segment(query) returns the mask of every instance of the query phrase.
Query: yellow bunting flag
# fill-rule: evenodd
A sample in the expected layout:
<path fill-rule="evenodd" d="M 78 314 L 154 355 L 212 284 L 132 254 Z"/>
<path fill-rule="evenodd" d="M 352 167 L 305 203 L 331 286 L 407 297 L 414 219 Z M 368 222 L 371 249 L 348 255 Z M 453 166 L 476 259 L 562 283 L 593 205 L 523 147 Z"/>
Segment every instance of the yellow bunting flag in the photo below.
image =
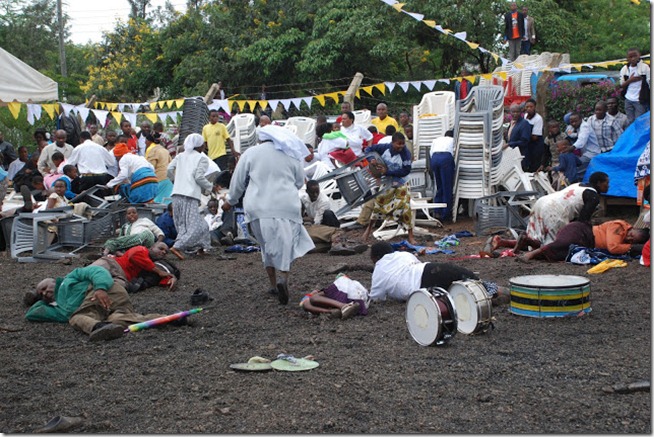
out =
<path fill-rule="evenodd" d="M 165 101 L 165 104 L 168 108 L 173 109 L 174 103 L 175 105 L 175 100 L 169 100 Z"/>
<path fill-rule="evenodd" d="M 42 108 L 48 115 L 51 119 L 54 119 L 55 117 L 55 104 L 41 104 Z"/>
<path fill-rule="evenodd" d="M 317 100 L 318 100 L 319 104 L 324 107 L 325 105 L 325 95 L 317 95 L 313 97 Z"/>
<path fill-rule="evenodd" d="M 158 120 L 158 114 L 156 113 L 144 113 L 145 117 L 153 123 L 156 123 Z"/>
<path fill-rule="evenodd" d="M 361 90 L 367 93 L 371 96 L 373 96 L 373 94 L 372 92 L 374 87 L 372 86 L 365 86 L 367 87 L 362 87 Z"/>
<path fill-rule="evenodd" d="M 162 109 L 165 105 L 166 102 L 164 101 L 158 101 L 157 104 L 157 108 Z"/>
<path fill-rule="evenodd" d="M 630 0 L 631 2 L 632 3 L 638 5 L 640 5 L 640 0 Z"/>
<path fill-rule="evenodd" d="M 338 92 L 332 92 L 334 93 L 329 93 L 324 95 L 324 96 L 329 98 L 333 100 L 338 103 L 339 99 L 339 97 Z"/>
<path fill-rule="evenodd" d="M 444 28 L 443 31 L 443 33 L 449 34 L 452 33 L 452 30 Z"/>
<path fill-rule="evenodd" d="M 436 26 L 436 22 L 433 20 L 422 20 L 427 26 L 432 27 L 432 28 Z"/>
<path fill-rule="evenodd" d="M 382 94 L 383 95 L 385 95 L 386 87 L 384 83 L 374 84 L 374 88 L 378 89 Z"/>
<path fill-rule="evenodd" d="M 270 105 L 269 104 L 267 100 L 260 100 L 257 102 L 262 110 L 263 110 Z"/>
<path fill-rule="evenodd" d="M 471 49 L 476 49 L 480 46 L 478 45 L 480 44 L 472 42 L 468 41 L 466 41 L 466 42 Z"/>
<path fill-rule="evenodd" d="M 182 108 L 184 103 L 184 99 L 176 99 L 175 101 L 174 99 L 175 105 L 176 105 L 178 109 L 180 109 Z"/>
<path fill-rule="evenodd" d="M 580 63 L 576 64 L 572 64 L 572 67 L 579 71 L 583 70 L 582 69 L 582 64 Z"/>
<path fill-rule="evenodd" d="M 245 104 L 248 102 L 244 100 L 236 100 L 238 101 L 234 101 L 237 103 L 238 107 L 241 112 L 244 110 Z M 231 108 L 231 105 L 230 106 Z"/>
<path fill-rule="evenodd" d="M 157 102 L 151 102 L 149 105 L 149 106 L 151 110 L 152 111 L 156 110 L 157 104 Z"/>
<path fill-rule="evenodd" d="M 116 111 L 118 107 L 118 104 L 116 103 L 107 103 L 106 106 L 109 111 Z"/>
<path fill-rule="evenodd" d="M 473 76 L 465 76 L 464 79 L 465 79 L 471 82 L 471 83 L 475 83 L 476 79 L 476 76 L 472 75 Z"/>
<path fill-rule="evenodd" d="M 405 4 L 406 3 L 398 3 L 391 5 L 396 11 L 400 12 Z"/>
<path fill-rule="evenodd" d="M 358 88 L 355 94 L 356 98 L 359 99 L 360 99 L 360 91 Z"/>
<path fill-rule="evenodd" d="M 17 119 L 20 112 L 21 107 L 21 103 L 19 102 L 11 102 L 7 104 L 9 110 L 14 118 L 15 119 Z"/>
<path fill-rule="evenodd" d="M 246 101 L 249 107 L 250 111 L 254 111 L 255 108 L 258 102 L 259 101 L 253 100 L 248 100 Z"/>
<path fill-rule="evenodd" d="M 502 80 L 507 80 L 508 74 L 509 73 L 505 71 L 503 72 L 496 73 L 499 75 Z"/>
<path fill-rule="evenodd" d="M 492 73 L 487 73 L 489 74 L 483 74 L 481 77 L 486 80 L 492 80 Z"/>
<path fill-rule="evenodd" d="M 455 77 L 451 79 L 455 80 L 459 82 L 462 82 L 463 78 L 464 77 Z"/>
<path fill-rule="evenodd" d="M 499 55 L 496 54 L 492 52 L 490 52 L 491 55 L 497 63 L 498 59 L 499 61 Z"/>
<path fill-rule="evenodd" d="M 113 111 L 110 113 L 112 117 L 113 117 L 116 122 L 120 123 L 120 122 L 122 118 L 122 114 L 121 112 L 117 112 Z"/>

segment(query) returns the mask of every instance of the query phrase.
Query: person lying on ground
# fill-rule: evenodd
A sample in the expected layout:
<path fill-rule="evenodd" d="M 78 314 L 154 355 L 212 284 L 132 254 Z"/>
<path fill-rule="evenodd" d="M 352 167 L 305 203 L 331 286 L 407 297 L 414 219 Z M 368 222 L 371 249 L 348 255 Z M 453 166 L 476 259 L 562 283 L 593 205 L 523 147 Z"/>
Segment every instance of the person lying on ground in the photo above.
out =
<path fill-rule="evenodd" d="M 478 276 L 473 272 L 467 269 L 451 263 L 444 263 L 422 262 L 411 253 L 400 251 L 395 252 L 390 243 L 386 242 L 377 242 L 372 245 L 370 257 L 374 265 L 370 293 L 370 299 L 374 301 L 384 301 L 388 298 L 400 301 L 406 301 L 413 292 L 422 288 L 438 287 L 448 290 L 452 282 L 467 279 L 479 280 Z M 505 299 L 508 291 L 494 283 L 482 280 L 485 290 L 491 297 L 494 304 L 506 303 Z M 504 295 L 501 299 L 497 296 Z"/>
<path fill-rule="evenodd" d="M 75 269 L 62 278 L 44 278 L 37 286 L 35 292 L 28 292 L 23 301 L 30 307 L 25 316 L 27 320 L 35 322 L 53 322 L 68 323 L 76 329 L 89 335 L 89 341 L 113 340 L 122 337 L 125 328 L 131 324 L 142 322 L 164 316 L 160 314 L 150 314 L 144 315 L 136 313 L 123 285 L 114 280 L 108 270 L 96 265 Z"/>
<path fill-rule="evenodd" d="M 139 218 L 136 207 L 128 207 L 126 211 L 126 218 L 127 222 L 119 229 L 119 237 L 105 241 L 103 254 L 107 255 L 111 253 L 115 253 L 119 255 L 118 251 L 123 251 L 135 246 L 140 245 L 150 248 L 156 241 L 163 242 L 165 236 L 162 230 L 148 218 Z"/>
<path fill-rule="evenodd" d="M 328 314 L 333 317 L 337 317 L 343 319 L 349 318 L 357 314 L 366 315 L 368 303 L 368 291 L 357 281 L 351 279 L 345 275 L 339 275 L 337 279 L 327 287 L 314 290 L 303 297 L 299 304 L 304 310 L 313 314 Z"/>

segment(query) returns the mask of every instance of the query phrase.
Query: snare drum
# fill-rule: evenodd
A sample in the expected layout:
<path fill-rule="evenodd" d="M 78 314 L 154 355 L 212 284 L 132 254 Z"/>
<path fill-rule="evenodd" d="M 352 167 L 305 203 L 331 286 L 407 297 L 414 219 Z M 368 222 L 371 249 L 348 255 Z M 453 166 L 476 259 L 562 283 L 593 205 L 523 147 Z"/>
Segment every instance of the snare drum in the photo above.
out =
<path fill-rule="evenodd" d="M 531 317 L 541 318 L 550 317 L 561 317 L 575 315 L 581 312 L 587 313 L 591 312 L 590 299 L 590 281 L 585 277 L 569 275 L 531 275 L 514 277 L 509 280 L 510 286 L 510 311 L 514 314 Z"/>
<path fill-rule="evenodd" d="M 491 327 L 492 309 L 491 299 L 481 281 L 469 279 L 470 280 L 453 281 L 448 291 L 454 303 L 456 310 L 458 322 L 458 331 L 464 334 L 473 334 L 485 332 Z"/>
<path fill-rule="evenodd" d="M 407 302 L 406 313 L 406 321 L 409 332 L 413 339 L 422 346 L 441 345 L 449 341 L 457 333 L 457 315 L 454 303 L 449 295 L 444 289 L 437 287 L 426 289 L 420 289 L 413 292 L 410 296 Z"/>

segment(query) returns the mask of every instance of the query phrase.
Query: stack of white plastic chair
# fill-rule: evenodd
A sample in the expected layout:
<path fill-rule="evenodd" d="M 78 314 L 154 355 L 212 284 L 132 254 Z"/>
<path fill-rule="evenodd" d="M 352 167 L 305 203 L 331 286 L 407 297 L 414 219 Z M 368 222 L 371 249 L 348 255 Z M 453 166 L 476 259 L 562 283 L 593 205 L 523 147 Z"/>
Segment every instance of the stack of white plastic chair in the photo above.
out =
<path fill-rule="evenodd" d="M 447 130 L 453 129 L 455 118 L 455 93 L 450 91 L 438 91 L 424 94 L 419 104 L 413 106 L 413 131 L 414 135 L 413 142 L 413 157 L 424 158 L 430 147 L 433 140 L 443 136 Z"/>
<path fill-rule="evenodd" d="M 227 130 L 234 143 L 234 147 L 237 152 L 242 153 L 248 148 L 257 144 L 257 139 L 255 122 L 255 118 L 254 114 L 245 113 L 241 113 L 233 116 L 227 126 Z"/>
<path fill-rule="evenodd" d="M 316 120 L 312 118 L 306 117 L 291 117 L 286 121 L 285 127 L 293 126 L 297 126 L 296 134 L 305 144 L 309 144 L 313 147 L 315 144 L 315 139 L 316 135 L 315 132 Z"/>
<path fill-rule="evenodd" d="M 371 111 L 367 109 L 363 109 L 365 110 L 360 110 L 352 111 L 355 117 L 354 123 L 362 126 L 366 128 L 372 125 L 371 120 L 372 118 Z"/>
<path fill-rule="evenodd" d="M 503 89 L 499 86 L 478 86 L 472 88 L 470 95 L 464 100 L 459 101 L 456 113 L 455 134 L 455 160 L 456 164 L 454 194 L 453 218 L 455 222 L 460 198 L 471 200 L 492 194 L 494 186 L 498 184 L 500 177 L 499 168 L 502 156 L 504 111 L 503 106 Z"/>

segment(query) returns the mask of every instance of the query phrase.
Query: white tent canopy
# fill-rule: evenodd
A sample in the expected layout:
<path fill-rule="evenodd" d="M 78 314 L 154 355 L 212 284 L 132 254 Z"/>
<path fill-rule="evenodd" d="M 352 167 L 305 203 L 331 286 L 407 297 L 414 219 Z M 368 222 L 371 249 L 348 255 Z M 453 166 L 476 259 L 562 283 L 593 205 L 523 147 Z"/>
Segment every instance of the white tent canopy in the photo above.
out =
<path fill-rule="evenodd" d="M 33 102 L 54 101 L 58 100 L 58 84 L 54 81 L 28 65 L 5 50 L 0 48 L 0 85 L 0 101 L 7 102 L 17 101 L 20 102 Z"/>

